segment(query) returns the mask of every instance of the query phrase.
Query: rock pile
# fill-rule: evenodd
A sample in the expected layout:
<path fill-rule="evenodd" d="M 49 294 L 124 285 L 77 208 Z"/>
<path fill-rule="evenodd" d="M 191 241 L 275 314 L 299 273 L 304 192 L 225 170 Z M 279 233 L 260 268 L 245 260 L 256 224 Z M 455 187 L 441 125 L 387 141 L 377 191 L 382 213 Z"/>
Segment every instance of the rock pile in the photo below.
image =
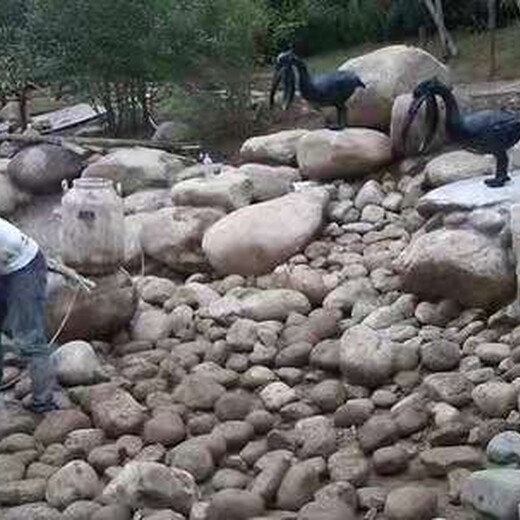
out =
<path fill-rule="evenodd" d="M 385 153 L 370 155 L 370 138 L 363 147 L 351 146 L 352 130 L 344 131 L 348 149 L 336 154 L 354 168 L 321 184 L 299 180 L 306 174 L 306 142 L 315 144 L 328 134 L 299 131 L 251 139 L 241 150 L 247 166 L 224 168 L 219 175 L 201 166 L 178 170 L 169 161 L 127 186 L 128 258 L 141 267 L 131 280 L 120 278 L 111 290 L 80 299 L 55 354 L 62 409 L 38 418 L 19 406 L 30 393 L 29 381 L 13 358 L 7 358 L 5 381 L 21 379 L 8 394 L 6 409 L 0 412 L 0 519 L 87 520 L 356 520 L 364 518 L 396 520 L 474 519 L 474 511 L 501 520 L 517 519 L 520 500 L 520 412 L 518 396 L 520 369 L 520 325 L 490 313 L 513 297 L 516 289 L 514 258 L 511 248 L 511 205 L 519 199 L 516 180 L 506 192 L 492 191 L 456 199 L 467 184 L 451 185 L 423 196 L 429 171 L 420 171 L 420 162 L 407 159 L 389 168 L 391 141 L 379 132 L 367 133 Z M 72 293 L 63 283 L 51 288 L 47 319 L 56 326 Z M 104 160 L 96 174 L 115 173 Z M 344 163 L 329 159 L 340 174 Z"/>

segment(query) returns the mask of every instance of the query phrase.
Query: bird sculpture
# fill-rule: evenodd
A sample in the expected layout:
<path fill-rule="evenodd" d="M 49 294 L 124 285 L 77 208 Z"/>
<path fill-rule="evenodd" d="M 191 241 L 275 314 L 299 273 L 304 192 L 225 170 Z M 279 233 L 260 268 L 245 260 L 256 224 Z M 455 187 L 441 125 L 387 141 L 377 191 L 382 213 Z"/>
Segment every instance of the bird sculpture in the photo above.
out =
<path fill-rule="evenodd" d="M 520 140 L 520 112 L 502 109 L 494 110 L 482 110 L 462 114 L 451 88 L 435 78 L 421 83 L 413 90 L 413 101 L 409 109 L 402 136 L 405 143 L 409 129 L 422 105 L 426 103 L 427 136 L 422 148 L 426 149 L 433 139 L 439 120 L 439 107 L 437 103 L 437 96 L 442 99 L 446 108 L 446 132 L 449 139 L 463 148 L 479 154 L 491 154 L 495 156 L 497 163 L 495 177 L 491 179 L 486 179 L 485 183 L 488 187 L 495 188 L 502 187 L 510 178 L 508 174 L 508 166 L 509 162 L 507 151 Z"/>
<path fill-rule="evenodd" d="M 296 71 L 298 75 L 298 88 L 303 98 L 310 103 L 320 107 L 332 106 L 337 109 L 337 125 L 341 128 L 346 127 L 347 114 L 346 103 L 358 87 L 365 88 L 365 83 L 352 71 L 336 71 L 321 75 L 311 76 L 305 63 L 292 51 L 287 51 L 282 53 L 277 57 L 270 95 L 270 106 L 274 106 L 274 100 L 277 89 L 282 81 L 284 94 L 283 102 L 284 110 L 290 106 L 294 98 L 297 84 Z"/>

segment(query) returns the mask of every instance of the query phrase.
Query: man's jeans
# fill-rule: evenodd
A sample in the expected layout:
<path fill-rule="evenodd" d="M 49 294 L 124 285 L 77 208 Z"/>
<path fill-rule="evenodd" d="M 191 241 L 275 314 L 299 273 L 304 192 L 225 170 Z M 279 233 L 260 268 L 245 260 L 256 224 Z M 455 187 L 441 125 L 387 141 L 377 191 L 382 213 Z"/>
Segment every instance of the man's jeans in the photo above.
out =
<path fill-rule="evenodd" d="M 35 411 L 44 410 L 53 403 L 54 372 L 49 357 L 49 347 L 46 337 L 44 317 L 44 309 L 47 275 L 47 265 L 43 255 L 40 251 L 37 256 L 23 269 L 7 275 L 0 275 L 0 330 L 6 331 L 13 339 L 21 354 L 29 360 L 29 368 L 32 384 L 33 401 L 32 407 Z M 0 337 L 0 384 L 2 379 L 4 354 Z"/>

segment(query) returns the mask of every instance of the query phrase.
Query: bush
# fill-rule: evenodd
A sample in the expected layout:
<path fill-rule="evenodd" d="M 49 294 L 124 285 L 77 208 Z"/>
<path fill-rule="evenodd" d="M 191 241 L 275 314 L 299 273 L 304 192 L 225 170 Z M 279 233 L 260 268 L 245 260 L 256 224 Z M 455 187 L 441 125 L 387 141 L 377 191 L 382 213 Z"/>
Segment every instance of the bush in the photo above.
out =
<path fill-rule="evenodd" d="M 184 89 L 174 89 L 164 104 L 168 106 L 171 113 L 197 130 L 197 138 L 212 139 L 216 136 L 241 137 L 250 134 L 256 120 L 256 114 L 251 105 L 251 92 L 252 78 L 256 64 L 260 59 L 258 42 L 262 40 L 267 20 L 264 5 L 256 0 L 200 0 L 191 4 L 188 17 L 194 36 L 190 46 L 195 62 L 195 66 L 190 74 L 190 80 L 184 84 Z"/>
<path fill-rule="evenodd" d="M 44 57 L 44 69 L 54 82 L 72 83 L 81 91 L 86 93 L 94 102 L 102 104 L 107 111 L 109 127 L 112 133 L 118 134 L 135 132 L 148 122 L 149 100 L 147 95 L 151 84 L 171 80 L 175 71 L 184 60 L 181 43 L 188 38 L 179 13 L 180 4 L 172 0 L 88 0 L 34 0 L 30 18 L 34 52 Z"/>

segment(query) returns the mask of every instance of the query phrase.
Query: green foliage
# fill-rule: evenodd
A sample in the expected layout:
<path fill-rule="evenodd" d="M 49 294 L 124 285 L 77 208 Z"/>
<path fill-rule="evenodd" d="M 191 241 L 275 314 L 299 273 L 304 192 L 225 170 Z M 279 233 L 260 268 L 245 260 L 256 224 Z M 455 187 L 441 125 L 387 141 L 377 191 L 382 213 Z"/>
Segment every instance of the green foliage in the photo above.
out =
<path fill-rule="evenodd" d="M 190 4 L 186 23 L 190 25 L 192 37 L 189 46 L 193 58 L 189 82 L 184 90 L 176 89 L 169 101 L 171 111 L 197 130 L 198 137 L 207 138 L 213 135 L 243 136 L 250 132 L 255 118 L 255 113 L 251 108 L 251 88 L 253 72 L 258 59 L 259 42 L 262 38 L 267 20 L 264 4 L 256 0 L 192 0 Z"/>
<path fill-rule="evenodd" d="M 21 109 L 22 127 L 26 126 L 27 120 L 26 107 L 28 86 L 31 82 L 41 79 L 38 66 L 37 57 L 31 51 L 29 44 L 29 29 L 27 25 L 27 16 L 29 5 L 27 0 L 1 0 L 0 19 L 0 101 L 5 102 L 10 99 L 19 101 Z"/>
<path fill-rule="evenodd" d="M 136 130 L 148 120 L 149 102 L 148 93 L 152 84 L 170 80 L 184 67 L 182 38 L 187 38 L 187 31 L 181 22 L 180 3 L 172 0 L 70 0 L 33 0 L 30 16 L 30 26 L 33 37 L 32 47 L 43 57 L 42 66 L 49 77 L 58 82 L 73 84 L 81 91 L 87 92 L 91 99 L 103 105 L 108 110 L 108 120 L 112 132 L 118 134 Z"/>

